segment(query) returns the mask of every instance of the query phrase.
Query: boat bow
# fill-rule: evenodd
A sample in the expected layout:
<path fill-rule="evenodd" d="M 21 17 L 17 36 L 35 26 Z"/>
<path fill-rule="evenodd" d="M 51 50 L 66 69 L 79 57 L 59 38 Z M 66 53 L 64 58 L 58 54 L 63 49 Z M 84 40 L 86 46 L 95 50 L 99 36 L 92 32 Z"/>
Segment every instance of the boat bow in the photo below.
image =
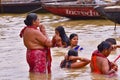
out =
<path fill-rule="evenodd" d="M 96 9 L 95 10 L 102 16 L 116 23 L 120 24 L 120 6 L 110 6 L 104 7 L 98 6 L 94 8 Z"/>

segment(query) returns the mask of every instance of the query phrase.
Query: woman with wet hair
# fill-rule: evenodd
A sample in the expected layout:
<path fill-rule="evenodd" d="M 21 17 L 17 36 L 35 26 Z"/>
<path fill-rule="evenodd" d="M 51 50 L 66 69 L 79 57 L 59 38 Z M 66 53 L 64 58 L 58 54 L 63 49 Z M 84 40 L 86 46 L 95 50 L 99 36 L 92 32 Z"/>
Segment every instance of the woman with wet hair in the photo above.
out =
<path fill-rule="evenodd" d="M 55 34 L 52 39 L 53 47 L 67 47 L 69 44 L 69 39 L 65 32 L 64 28 L 62 27 L 64 26 L 59 26 L 55 28 Z"/>
<path fill-rule="evenodd" d="M 89 65 L 90 60 L 86 58 L 83 58 L 78 56 L 78 52 L 76 50 L 72 49 L 71 48 L 68 52 L 67 56 L 65 56 L 65 59 L 61 61 L 60 66 L 62 68 L 81 68 L 87 65 L 88 63 Z"/>
<path fill-rule="evenodd" d="M 112 50 L 112 46 L 109 42 L 105 41 L 102 42 L 96 47 L 99 48 L 92 53 L 92 54 L 90 66 L 91 68 L 91 72 L 99 74 L 110 75 L 116 74 L 114 73 L 117 71 L 118 67 L 115 63 L 109 61 L 107 58 L 110 54 Z"/>
<path fill-rule="evenodd" d="M 29 65 L 30 69 L 29 70 L 30 72 L 39 73 L 51 73 L 51 57 L 50 48 L 52 45 L 52 43 L 50 39 L 49 39 L 45 30 L 45 27 L 41 24 L 39 19 L 36 13 L 31 13 L 27 15 L 25 20 L 24 21 L 24 22 L 26 26 L 21 30 L 20 37 L 24 39 L 23 40 L 24 44 L 27 49 L 26 55 L 27 61 Z"/>
<path fill-rule="evenodd" d="M 71 36 L 69 38 L 70 42 L 70 46 L 68 46 L 68 48 L 73 49 L 77 51 L 82 51 L 83 49 L 84 48 L 79 45 L 78 44 L 78 35 L 74 33 L 73 33 L 69 35 Z"/>

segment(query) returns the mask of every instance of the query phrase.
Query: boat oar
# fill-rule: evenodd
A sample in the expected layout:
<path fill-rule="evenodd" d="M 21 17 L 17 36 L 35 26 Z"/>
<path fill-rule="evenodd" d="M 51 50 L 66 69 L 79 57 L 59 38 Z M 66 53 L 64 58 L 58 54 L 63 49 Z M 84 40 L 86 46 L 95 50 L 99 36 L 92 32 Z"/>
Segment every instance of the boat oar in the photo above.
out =
<path fill-rule="evenodd" d="M 41 9 L 42 9 L 42 7 L 38 7 L 40 8 L 37 8 L 33 10 L 26 13 L 27 14 L 37 11 Z"/>
<path fill-rule="evenodd" d="M 114 61 L 115 62 L 120 58 L 120 54 Z"/>
<path fill-rule="evenodd" d="M 116 31 L 116 21 L 115 24 L 114 31 Z"/>

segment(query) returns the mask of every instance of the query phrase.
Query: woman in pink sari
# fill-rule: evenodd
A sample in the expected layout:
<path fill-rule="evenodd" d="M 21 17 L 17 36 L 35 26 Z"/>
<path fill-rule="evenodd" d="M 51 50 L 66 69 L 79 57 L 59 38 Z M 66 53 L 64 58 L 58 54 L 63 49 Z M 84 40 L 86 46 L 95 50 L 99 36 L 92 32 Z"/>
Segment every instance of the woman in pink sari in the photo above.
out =
<path fill-rule="evenodd" d="M 51 59 L 52 61 L 51 57 L 50 48 L 52 46 L 52 42 L 51 41 L 48 37 L 46 33 L 45 28 L 41 23 L 40 25 L 40 21 L 38 17 L 35 13 L 31 13 L 29 14 L 28 14 L 25 20 L 24 21 L 24 22 L 26 26 L 26 27 L 23 28 L 20 34 L 20 37 L 24 39 L 23 40 L 24 44 L 27 49 L 26 55 L 27 61 L 29 65 L 30 69 L 29 71 L 31 72 L 40 73 L 51 73 Z"/>

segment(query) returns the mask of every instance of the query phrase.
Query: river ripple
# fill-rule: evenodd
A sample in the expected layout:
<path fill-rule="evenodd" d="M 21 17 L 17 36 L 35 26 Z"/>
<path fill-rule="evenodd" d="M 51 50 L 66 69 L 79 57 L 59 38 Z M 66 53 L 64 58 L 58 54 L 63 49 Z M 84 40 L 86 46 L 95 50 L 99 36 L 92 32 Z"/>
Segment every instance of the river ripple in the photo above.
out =
<path fill-rule="evenodd" d="M 68 50 L 64 48 L 51 48 L 53 61 L 52 62 L 52 74 L 50 75 L 43 75 L 41 78 L 41 75 L 30 74 L 28 71 L 29 68 L 27 63 L 26 62 L 26 55 L 25 53 L 26 49 L 23 44 L 22 40 L 19 36 L 19 33 L 21 29 L 25 26 L 23 22 L 25 18 L 26 15 L 24 14 L 0 14 L 0 54 L 0 80 L 109 80 L 119 80 L 120 78 L 120 70 L 118 70 L 118 75 L 117 77 L 107 78 L 109 77 L 95 75 L 90 73 L 90 69 L 89 65 L 81 69 L 61 69 L 59 66 L 60 62 L 64 57 Z M 117 29 L 116 31 L 112 30 L 114 29 L 114 23 L 108 20 L 102 20 L 104 19 L 98 20 L 71 20 L 67 18 L 57 16 L 50 14 L 39 14 L 42 24 L 44 24 L 46 27 L 47 32 L 50 38 L 51 39 L 54 34 L 54 28 L 57 26 L 61 25 L 65 27 L 65 30 L 68 36 L 72 33 L 77 33 L 79 36 L 79 44 L 84 47 L 84 49 L 79 55 L 90 59 L 91 55 L 91 54 L 96 48 L 96 47 L 99 43 L 107 38 L 112 37 L 116 39 L 119 45 L 120 41 L 120 25 L 117 25 Z M 118 48 L 116 52 L 116 53 L 111 54 L 108 58 L 112 61 L 119 55 L 120 50 Z M 118 60 L 118 66 L 120 66 L 119 62 L 120 60 Z"/>

